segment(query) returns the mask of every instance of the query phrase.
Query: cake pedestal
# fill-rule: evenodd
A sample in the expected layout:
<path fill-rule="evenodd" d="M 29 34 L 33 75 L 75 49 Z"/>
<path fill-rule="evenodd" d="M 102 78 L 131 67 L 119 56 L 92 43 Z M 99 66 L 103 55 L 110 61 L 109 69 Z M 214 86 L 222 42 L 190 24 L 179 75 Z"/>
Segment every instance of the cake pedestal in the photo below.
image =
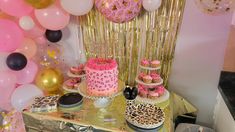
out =
<path fill-rule="evenodd" d="M 78 87 L 78 91 L 82 96 L 86 98 L 94 101 L 93 104 L 95 107 L 95 108 L 99 109 L 98 115 L 99 119 L 100 119 L 104 122 L 109 122 L 116 121 L 116 120 L 113 115 L 113 113 L 109 112 L 108 113 L 107 107 L 110 105 L 114 98 L 122 94 L 124 86 L 125 86 L 124 82 L 123 82 L 120 80 L 118 80 L 118 91 L 115 93 L 111 95 L 107 96 L 97 96 L 89 95 L 87 91 L 87 84 L 85 80 L 81 82 L 80 85 L 76 86 Z"/>

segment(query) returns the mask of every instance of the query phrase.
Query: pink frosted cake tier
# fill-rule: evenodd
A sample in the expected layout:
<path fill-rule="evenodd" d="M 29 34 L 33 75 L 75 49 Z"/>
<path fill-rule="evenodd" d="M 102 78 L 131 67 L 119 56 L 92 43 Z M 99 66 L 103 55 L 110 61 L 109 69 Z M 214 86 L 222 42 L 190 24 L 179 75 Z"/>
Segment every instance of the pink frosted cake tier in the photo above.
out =
<path fill-rule="evenodd" d="M 118 73 L 117 64 L 115 60 L 111 59 L 94 58 L 94 59 L 89 59 L 85 67 L 86 75 L 87 87 L 87 91 L 89 95 L 98 96 L 108 96 L 113 94 L 117 92 L 118 90 Z"/>

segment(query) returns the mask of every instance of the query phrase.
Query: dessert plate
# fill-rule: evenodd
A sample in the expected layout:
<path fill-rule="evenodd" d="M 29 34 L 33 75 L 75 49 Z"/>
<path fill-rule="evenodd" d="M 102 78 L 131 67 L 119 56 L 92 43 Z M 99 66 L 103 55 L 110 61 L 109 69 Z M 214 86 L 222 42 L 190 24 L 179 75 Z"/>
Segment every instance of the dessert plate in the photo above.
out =
<path fill-rule="evenodd" d="M 138 95 L 136 98 L 136 102 L 137 101 L 142 103 L 155 104 L 161 103 L 168 100 L 170 96 L 169 91 L 165 89 L 165 91 L 163 95 L 155 99 L 145 98 Z"/>
<path fill-rule="evenodd" d="M 142 81 L 138 79 L 138 77 L 134 80 L 139 84 L 140 84 L 148 86 L 157 86 L 163 84 L 163 79 L 161 79 L 161 82 L 157 83 L 145 83 Z"/>
<path fill-rule="evenodd" d="M 155 68 L 149 67 L 145 67 L 141 65 L 140 64 L 140 68 L 148 70 L 157 70 L 161 69 L 161 66 L 159 66 Z"/>
<path fill-rule="evenodd" d="M 65 83 L 64 81 L 62 88 L 64 88 L 62 89 L 68 92 L 73 92 L 77 93 L 78 92 L 77 88 L 73 89 L 68 88 Z M 79 86 L 80 83 L 79 83 L 75 85 L 77 86 L 75 87 Z"/>
<path fill-rule="evenodd" d="M 67 75 L 70 77 L 78 77 L 85 78 L 86 76 L 86 74 L 78 75 L 74 74 L 69 71 L 68 70 Z"/>
<path fill-rule="evenodd" d="M 150 104 L 134 104 L 126 108 L 126 112 L 125 117 L 126 121 L 134 126 L 137 126 L 138 128 L 145 129 L 154 129 L 158 128 L 162 126 L 165 120 L 165 115 L 162 109 L 159 108 L 154 105 Z"/>

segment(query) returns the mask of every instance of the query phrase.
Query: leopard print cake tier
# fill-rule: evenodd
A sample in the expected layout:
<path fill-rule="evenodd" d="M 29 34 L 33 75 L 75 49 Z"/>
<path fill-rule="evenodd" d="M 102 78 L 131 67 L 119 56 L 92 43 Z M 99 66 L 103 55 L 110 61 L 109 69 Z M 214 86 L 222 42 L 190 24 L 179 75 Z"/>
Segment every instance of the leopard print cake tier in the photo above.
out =
<path fill-rule="evenodd" d="M 156 128 L 160 126 L 164 123 L 165 118 L 165 114 L 164 114 L 163 110 L 151 104 L 135 104 L 137 105 L 132 105 L 127 107 L 126 112 L 126 120 L 130 123 L 141 128 L 147 129 L 151 129 Z"/>

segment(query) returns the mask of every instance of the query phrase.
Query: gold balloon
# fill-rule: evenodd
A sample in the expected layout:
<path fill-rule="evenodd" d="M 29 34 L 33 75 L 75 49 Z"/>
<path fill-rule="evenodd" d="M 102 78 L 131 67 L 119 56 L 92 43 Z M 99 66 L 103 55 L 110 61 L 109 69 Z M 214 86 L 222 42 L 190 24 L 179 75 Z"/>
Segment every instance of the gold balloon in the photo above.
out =
<path fill-rule="evenodd" d="M 63 76 L 62 74 L 58 69 L 54 68 L 45 68 L 45 69 L 40 70 L 36 77 L 36 85 L 40 88 L 46 92 L 51 93 L 58 91 L 61 86 L 62 86 L 63 80 Z"/>
<path fill-rule="evenodd" d="M 55 0 L 25 0 L 25 2 L 26 2 L 32 6 L 37 9 L 42 9 L 47 7 L 54 3 Z"/>

